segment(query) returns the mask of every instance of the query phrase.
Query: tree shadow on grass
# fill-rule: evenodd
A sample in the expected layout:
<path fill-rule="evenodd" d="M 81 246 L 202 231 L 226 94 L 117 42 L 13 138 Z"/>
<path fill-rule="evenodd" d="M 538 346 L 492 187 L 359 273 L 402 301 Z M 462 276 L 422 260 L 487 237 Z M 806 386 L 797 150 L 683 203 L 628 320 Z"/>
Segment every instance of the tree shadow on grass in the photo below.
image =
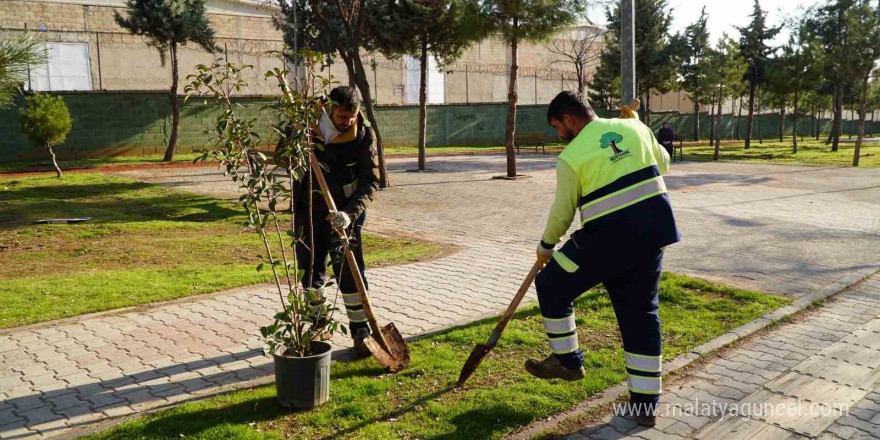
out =
<path fill-rule="evenodd" d="M 0 216 L 0 229 L 9 229 L 45 218 L 93 217 L 89 224 L 101 224 L 125 222 L 142 222 L 162 220 L 188 222 L 209 222 L 225 220 L 244 214 L 228 202 L 190 194 L 164 191 L 152 184 L 139 182 L 108 183 L 17 188 L 13 185 L 8 190 L 0 192 L 0 205 L 14 214 Z"/>

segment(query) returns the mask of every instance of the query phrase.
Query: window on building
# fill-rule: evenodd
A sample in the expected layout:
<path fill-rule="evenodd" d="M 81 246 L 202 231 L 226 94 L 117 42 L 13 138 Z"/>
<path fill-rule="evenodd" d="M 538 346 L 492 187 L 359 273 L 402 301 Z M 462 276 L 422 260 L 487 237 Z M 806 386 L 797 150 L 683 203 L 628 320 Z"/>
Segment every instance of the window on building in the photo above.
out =
<path fill-rule="evenodd" d="M 438 69 L 437 63 L 433 55 L 428 55 L 427 88 L 427 102 L 430 104 L 441 104 L 445 103 L 445 92 L 444 94 L 445 80 L 444 73 Z M 419 97 L 421 66 L 419 60 L 408 55 L 405 59 L 407 72 L 406 79 L 406 100 L 408 104 L 419 104 Z"/>
<path fill-rule="evenodd" d="M 90 61 L 89 56 L 89 48 L 87 43 L 47 43 L 48 61 L 47 65 L 41 68 L 32 69 L 30 73 L 30 89 L 36 91 L 69 91 L 92 90 Z"/>

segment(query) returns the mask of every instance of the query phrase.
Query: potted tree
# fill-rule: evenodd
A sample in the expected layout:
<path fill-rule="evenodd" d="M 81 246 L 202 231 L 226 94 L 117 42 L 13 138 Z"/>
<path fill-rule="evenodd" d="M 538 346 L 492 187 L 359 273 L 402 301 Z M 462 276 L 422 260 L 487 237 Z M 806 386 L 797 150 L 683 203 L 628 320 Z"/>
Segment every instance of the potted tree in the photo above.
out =
<path fill-rule="evenodd" d="M 306 52 L 296 54 L 301 66 L 300 75 L 294 77 L 286 66 L 268 71 L 265 76 L 276 80 L 281 92 L 274 102 L 262 110 L 274 112 L 275 120 L 272 129 L 281 141 L 272 162 L 257 148 L 263 143 L 251 120 L 239 115 L 245 105 L 232 99 L 232 95 L 248 85 L 241 74 L 253 66 L 239 66 L 218 60 L 214 64 L 197 66 L 197 73 L 189 76 L 190 83 L 184 89 L 188 99 L 195 96 L 204 97 L 204 103 L 214 102 L 221 110 L 208 134 L 217 141 L 214 148 L 204 152 L 196 161 L 215 160 L 230 178 L 239 185 L 242 194 L 239 201 L 248 216 L 245 225 L 259 233 L 265 252 L 256 270 L 271 270 L 281 306 L 272 323 L 261 328 L 261 334 L 274 360 L 278 403 L 285 407 L 310 408 L 325 403 L 329 398 L 330 344 L 324 341 L 325 336 L 348 330 L 333 317 L 338 307 L 324 298 L 322 290 L 302 288 L 303 271 L 298 270 L 296 244 L 303 241 L 312 250 L 309 240 L 296 229 L 292 202 L 294 185 L 308 172 L 313 147 L 311 126 L 321 115 L 322 103 L 315 91 L 327 88 L 331 79 L 317 76 L 314 67 L 320 58 L 318 54 Z M 292 76 L 295 82 L 292 87 L 288 81 Z M 308 195 L 313 192 L 309 181 Z"/>

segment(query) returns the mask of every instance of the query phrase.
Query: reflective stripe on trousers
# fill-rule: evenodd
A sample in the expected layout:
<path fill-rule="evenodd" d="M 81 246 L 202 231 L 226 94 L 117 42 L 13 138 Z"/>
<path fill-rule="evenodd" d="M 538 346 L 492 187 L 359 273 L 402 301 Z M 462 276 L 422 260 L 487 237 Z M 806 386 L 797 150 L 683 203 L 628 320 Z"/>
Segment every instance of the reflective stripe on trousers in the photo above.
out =
<path fill-rule="evenodd" d="M 543 317 L 544 328 L 549 337 L 549 343 L 552 353 L 559 355 L 573 353 L 579 349 L 574 314 L 561 318 L 551 318 Z"/>
<path fill-rule="evenodd" d="M 633 374 L 629 374 L 627 382 L 630 392 L 642 394 L 657 395 L 661 394 L 662 390 L 662 377 L 655 377 L 641 376 Z"/>
<path fill-rule="evenodd" d="M 346 312 L 350 322 L 366 322 L 367 320 L 360 297 L 359 293 L 343 293 L 342 295 L 344 304 L 346 309 Z"/>

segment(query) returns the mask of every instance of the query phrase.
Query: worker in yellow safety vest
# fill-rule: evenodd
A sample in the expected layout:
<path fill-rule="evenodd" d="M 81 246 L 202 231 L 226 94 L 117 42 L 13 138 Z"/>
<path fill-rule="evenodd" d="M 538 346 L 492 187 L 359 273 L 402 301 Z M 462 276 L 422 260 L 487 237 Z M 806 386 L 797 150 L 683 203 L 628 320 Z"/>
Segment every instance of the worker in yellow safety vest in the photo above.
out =
<path fill-rule="evenodd" d="M 540 378 L 574 380 L 585 377 L 583 353 L 578 344 L 573 305 L 573 300 L 599 283 L 604 284 L 614 309 L 622 336 L 632 415 L 641 424 L 652 426 L 661 390 L 661 332 L 659 314 L 658 291 L 664 248 L 680 240 L 663 177 L 669 165 L 669 155 L 658 143 L 649 127 L 639 122 L 633 110 L 625 108 L 620 119 L 598 118 L 592 108 L 573 93 L 564 90 L 554 98 L 548 108 L 548 122 L 568 144 L 559 156 L 556 169 L 557 187 L 547 224 L 537 251 L 537 259 L 545 265 L 536 278 L 537 295 L 552 354 L 544 360 L 528 360 L 525 366 L 528 372 Z M 580 228 L 557 250 L 557 245 L 570 226 L 577 210 L 580 210 Z"/>

